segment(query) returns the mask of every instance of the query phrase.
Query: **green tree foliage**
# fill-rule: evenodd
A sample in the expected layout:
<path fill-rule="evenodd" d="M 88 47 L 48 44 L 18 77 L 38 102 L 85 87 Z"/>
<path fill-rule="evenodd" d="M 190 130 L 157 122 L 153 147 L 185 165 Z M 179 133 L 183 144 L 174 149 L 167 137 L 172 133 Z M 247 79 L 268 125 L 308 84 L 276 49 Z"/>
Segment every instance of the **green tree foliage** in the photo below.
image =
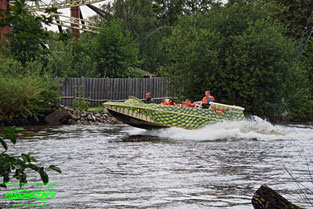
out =
<path fill-rule="evenodd" d="M 50 52 L 47 58 L 48 61 L 46 67 L 46 72 L 47 72 L 54 76 L 63 78 L 70 77 L 98 77 L 95 69 L 96 63 L 92 60 L 90 46 L 91 41 L 94 37 L 89 34 L 84 34 L 78 43 L 75 41 L 69 41 L 67 42 L 55 40 L 56 39 L 49 40 Z"/>
<path fill-rule="evenodd" d="M 159 20 L 162 25 L 168 25 L 172 26 L 175 25 L 178 20 L 179 16 L 183 15 L 184 13 L 187 9 L 185 6 L 186 0 L 156 0 L 155 2 L 154 0 L 153 8 L 155 13 Z"/>
<path fill-rule="evenodd" d="M 276 19 L 283 23 L 287 28 L 286 32 L 290 36 L 297 39 L 300 38 L 303 31 L 312 13 L 313 9 L 313 1 L 311 0 L 277 0 L 266 0 L 267 3 L 271 3 L 276 5 L 276 11 L 281 10 L 275 15 L 275 19 Z M 312 18 L 311 21 L 313 20 Z"/>
<path fill-rule="evenodd" d="M 33 153 L 23 154 L 19 157 L 12 156 L 7 153 L 8 148 L 7 141 L 9 141 L 15 144 L 17 140 L 16 136 L 14 132 L 19 131 L 24 129 L 13 127 L 9 127 L 2 130 L 4 137 L 0 137 L 0 143 L 4 150 L 0 154 L 0 177 L 3 177 L 0 187 L 6 187 L 6 183 L 8 183 L 12 177 L 12 173 L 14 178 L 19 181 L 20 186 L 27 183 L 27 174 L 25 173 L 26 169 L 33 170 L 39 174 L 44 184 L 46 184 L 49 182 L 49 178 L 44 167 L 39 167 L 34 163 L 38 161 L 31 155 Z M 48 169 L 53 170 L 61 174 L 61 169 L 51 164 Z"/>
<path fill-rule="evenodd" d="M 193 15 L 181 18 L 178 24 L 174 29 L 172 35 L 168 40 L 168 46 L 167 48 L 171 63 L 168 68 L 172 77 L 176 80 L 175 87 L 180 90 L 182 96 L 198 99 L 203 95 L 204 90 L 208 89 L 211 90 L 217 101 L 232 104 L 237 104 L 246 107 L 247 111 L 251 113 L 272 118 L 278 116 L 285 110 L 282 100 L 285 95 L 286 86 L 286 82 L 289 78 L 293 66 L 294 48 L 293 43 L 283 36 L 283 31 L 279 25 L 269 19 L 269 15 L 259 4 L 242 1 L 238 1 L 235 3 L 233 2 L 223 7 L 219 5 L 214 5 L 208 13 L 204 15 Z"/>
<path fill-rule="evenodd" d="M 129 30 L 137 43 L 139 48 L 139 59 L 143 61 L 141 68 L 147 71 L 155 72 L 162 66 L 166 64 L 168 60 L 166 55 L 165 48 L 162 42 L 164 38 L 169 36 L 172 30 L 172 26 L 176 24 L 179 16 L 200 12 L 204 13 L 209 10 L 212 1 L 208 0 L 158 0 L 154 1 L 150 0 L 115 0 L 112 6 L 105 6 L 104 8 L 106 16 L 104 20 L 106 22 L 114 20 L 118 20 L 122 24 L 124 28 Z"/>
<path fill-rule="evenodd" d="M 0 11 L 0 27 L 8 26 L 12 27 L 10 31 L 7 35 L 10 40 L 5 47 L 8 49 L 3 51 L 6 56 L 11 56 L 15 59 L 20 61 L 24 66 L 26 62 L 37 60 L 45 61 L 45 57 L 49 51 L 44 49 L 42 44 L 49 34 L 42 28 L 41 23 L 45 23 L 47 24 L 51 23 L 52 19 L 44 16 L 38 17 L 32 16 L 25 6 L 26 5 L 25 0 L 16 0 L 14 4 L 9 7 L 8 11 Z M 53 12 L 53 9 L 46 12 Z"/>
<path fill-rule="evenodd" d="M 213 4 L 221 5 L 220 4 L 220 3 L 213 0 L 156 0 L 154 1 L 153 2 L 153 8 L 156 15 L 158 19 L 162 25 L 168 25 L 172 26 L 176 24 L 177 23 L 180 16 L 185 16 L 195 14 L 203 13 L 207 13 L 210 9 Z"/>
<path fill-rule="evenodd" d="M 128 77 L 129 67 L 133 67 L 139 64 L 138 55 L 138 49 L 135 42 L 132 38 L 130 32 L 127 30 L 123 30 L 122 26 L 117 22 L 112 22 L 102 26 L 99 34 L 95 38 L 91 44 L 92 53 L 92 57 L 97 64 L 96 69 L 97 73 L 99 73 L 101 77 Z"/>
<path fill-rule="evenodd" d="M 307 47 L 306 53 L 304 54 L 298 67 L 296 68 L 291 81 L 288 86 L 289 88 L 289 94 L 291 95 L 287 101 L 289 109 L 289 120 L 297 122 L 309 121 L 313 121 L 313 82 L 312 84 L 313 78 L 313 41 L 312 38 Z"/>
<path fill-rule="evenodd" d="M 308 49 L 302 57 L 296 57 L 296 64 L 297 66 L 292 73 L 292 78 L 288 85 L 288 93 L 289 97 L 286 101 L 289 110 L 287 111 L 289 120 L 292 120 L 297 122 L 304 121 L 313 121 L 313 98 L 312 91 L 313 93 L 312 82 L 313 68 L 311 64 L 313 60 L 312 45 L 312 39 L 306 48 L 299 48 L 300 51 Z M 302 33 L 306 30 L 305 26 L 313 24 L 313 2 L 309 0 L 295 1 L 267 0 L 266 2 L 274 5 L 276 14 L 272 17 L 282 23 L 283 23 L 286 28 L 285 32 L 290 37 L 301 43 L 308 38 L 307 35 Z M 300 54 L 299 50 L 297 54 Z"/>
<path fill-rule="evenodd" d="M 111 16 L 106 16 L 106 18 L 102 21 L 108 23 L 106 22 L 116 21 L 120 22 L 125 30 L 129 30 L 137 43 L 139 50 L 139 59 L 143 61 L 141 66 L 144 70 L 152 72 L 156 70 L 164 61 L 166 57 L 161 44 L 162 43 L 162 39 L 165 34 L 168 34 L 169 28 L 159 24 L 159 22 L 153 9 L 153 0 L 115 0 L 112 6 L 107 6 L 104 8 L 107 13 L 111 11 Z"/>

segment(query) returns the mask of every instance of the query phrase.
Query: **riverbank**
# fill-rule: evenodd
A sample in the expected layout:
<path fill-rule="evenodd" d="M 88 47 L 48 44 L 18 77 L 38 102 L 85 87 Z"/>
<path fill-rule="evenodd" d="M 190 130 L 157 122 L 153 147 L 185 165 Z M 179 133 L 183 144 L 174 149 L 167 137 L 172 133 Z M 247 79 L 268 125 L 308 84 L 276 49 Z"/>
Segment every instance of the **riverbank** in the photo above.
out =
<path fill-rule="evenodd" d="M 102 108 L 96 107 L 98 108 L 90 108 L 86 111 L 75 110 L 71 108 L 62 105 L 53 112 L 48 114 L 43 114 L 39 117 L 33 117 L 35 116 L 23 118 L 25 117 L 17 117 L 10 120 L 6 120 L 0 121 L 0 126 L 19 126 L 48 125 L 82 125 L 105 124 L 117 124 L 122 123 L 109 114 L 102 106 Z"/>
<path fill-rule="evenodd" d="M 105 123 L 108 124 L 117 124 L 122 123 L 119 121 L 108 113 L 108 112 L 103 110 L 101 111 L 93 112 L 95 111 L 83 111 L 71 109 L 67 107 L 64 107 L 65 110 L 69 113 L 70 117 L 70 118 L 67 123 L 68 124 L 70 125 L 75 124 L 82 125 L 101 124 Z"/>

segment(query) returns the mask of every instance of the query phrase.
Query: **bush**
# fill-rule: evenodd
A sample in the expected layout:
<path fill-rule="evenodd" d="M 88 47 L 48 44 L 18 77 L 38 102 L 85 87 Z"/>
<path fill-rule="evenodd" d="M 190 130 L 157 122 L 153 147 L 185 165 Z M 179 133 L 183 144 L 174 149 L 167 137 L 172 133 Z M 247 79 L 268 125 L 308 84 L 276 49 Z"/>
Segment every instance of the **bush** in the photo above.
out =
<path fill-rule="evenodd" d="M 76 95 L 78 93 L 77 97 L 79 97 L 75 99 L 73 103 L 74 108 L 79 110 L 82 111 L 87 111 L 89 106 L 89 104 L 84 98 L 83 89 L 84 91 L 83 86 L 80 85 L 78 88 L 78 92 L 75 92 Z"/>
<path fill-rule="evenodd" d="M 56 82 L 50 81 L 49 77 L 45 76 L 41 77 L 36 75 L 21 77 L 17 77 L 10 75 L 2 75 L 0 78 L 0 120 L 11 120 L 15 117 L 25 117 L 32 116 L 36 118 L 42 114 L 48 113 L 53 111 L 59 106 L 61 98 L 59 94 L 59 84 Z"/>

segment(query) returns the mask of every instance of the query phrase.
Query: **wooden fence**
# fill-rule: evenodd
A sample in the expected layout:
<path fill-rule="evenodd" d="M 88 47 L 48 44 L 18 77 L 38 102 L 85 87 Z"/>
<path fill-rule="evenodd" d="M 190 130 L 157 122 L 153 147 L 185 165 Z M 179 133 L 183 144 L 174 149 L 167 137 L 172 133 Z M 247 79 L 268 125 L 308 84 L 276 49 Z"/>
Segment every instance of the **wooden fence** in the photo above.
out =
<path fill-rule="evenodd" d="M 126 100 L 130 96 L 134 96 L 144 100 L 146 92 L 151 92 L 153 98 L 161 98 L 176 95 L 169 95 L 169 79 L 167 78 L 156 77 L 154 78 L 71 78 L 62 80 L 63 86 L 61 87 L 62 97 L 62 104 L 68 106 L 72 105 L 72 101 L 79 96 L 81 96 L 87 100 L 92 106 L 97 105 L 101 105 L 103 102 L 108 101 Z M 82 95 L 79 95 L 79 86 L 82 86 Z"/>

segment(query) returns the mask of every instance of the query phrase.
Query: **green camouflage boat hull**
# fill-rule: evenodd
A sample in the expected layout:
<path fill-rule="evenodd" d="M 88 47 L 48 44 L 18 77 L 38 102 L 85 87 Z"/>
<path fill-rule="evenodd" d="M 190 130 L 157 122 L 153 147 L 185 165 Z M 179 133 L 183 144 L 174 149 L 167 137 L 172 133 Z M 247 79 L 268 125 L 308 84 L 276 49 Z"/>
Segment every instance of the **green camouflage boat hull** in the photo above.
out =
<path fill-rule="evenodd" d="M 131 97 L 124 102 L 108 102 L 104 103 L 104 107 L 115 117 L 121 121 L 132 126 L 147 129 L 153 129 L 171 127 L 178 127 L 188 129 L 197 129 L 205 126 L 209 124 L 212 124 L 226 120 L 244 120 L 244 108 L 240 107 L 221 104 L 212 102 L 210 108 L 208 109 L 186 107 L 168 106 L 156 104 L 145 104 L 135 97 Z"/>

